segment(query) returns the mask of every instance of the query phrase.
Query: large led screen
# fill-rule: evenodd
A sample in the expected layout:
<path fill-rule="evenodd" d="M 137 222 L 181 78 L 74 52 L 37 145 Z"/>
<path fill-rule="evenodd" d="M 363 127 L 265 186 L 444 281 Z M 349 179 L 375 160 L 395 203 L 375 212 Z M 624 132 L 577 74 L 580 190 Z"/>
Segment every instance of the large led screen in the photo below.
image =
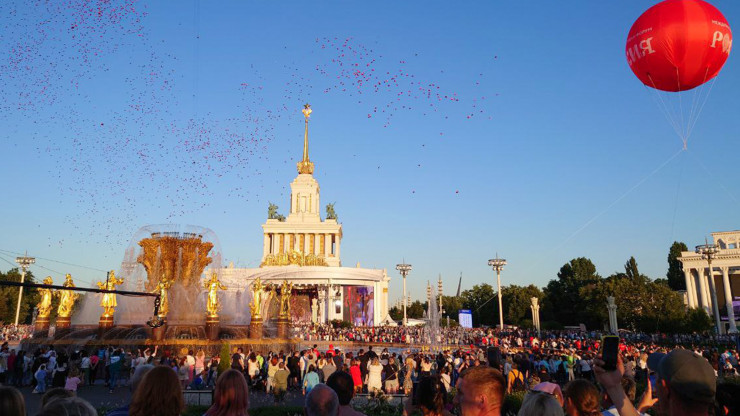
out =
<path fill-rule="evenodd" d="M 372 287 L 356 286 L 343 286 L 343 293 L 344 298 L 343 309 L 343 319 L 351 323 L 356 326 L 374 326 L 374 295 Z"/>

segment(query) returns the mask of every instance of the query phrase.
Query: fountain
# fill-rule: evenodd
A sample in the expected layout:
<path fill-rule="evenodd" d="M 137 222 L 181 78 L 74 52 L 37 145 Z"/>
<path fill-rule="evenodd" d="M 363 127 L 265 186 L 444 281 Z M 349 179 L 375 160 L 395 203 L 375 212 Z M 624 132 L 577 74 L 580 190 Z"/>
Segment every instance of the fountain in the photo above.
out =
<path fill-rule="evenodd" d="M 430 350 L 437 352 L 441 351 L 441 344 L 442 340 L 441 338 L 439 310 L 437 302 L 438 293 L 436 288 L 432 287 L 428 287 L 429 298 L 427 310 L 425 314 L 426 324 L 423 330 L 423 338 L 424 342 L 428 343 Z"/>
<path fill-rule="evenodd" d="M 236 345 L 289 350 L 290 340 L 263 340 L 261 328 L 256 328 L 250 338 L 247 324 L 251 315 L 249 305 L 252 299 L 251 281 L 225 287 L 220 281 L 221 255 L 219 242 L 214 232 L 204 227 L 169 225 L 144 226 L 135 233 L 125 253 L 119 270 L 110 272 L 98 282 L 93 282 L 92 287 L 112 289 L 120 291 L 159 293 L 161 301 L 158 316 L 153 319 L 154 297 L 89 293 L 83 295 L 72 312 L 70 325 L 63 320 L 61 324 L 70 326 L 62 331 L 57 323 L 55 336 L 41 331 L 27 343 L 39 345 L 50 344 L 78 348 L 85 345 L 115 345 L 137 347 L 156 344 L 162 347 L 203 349 L 216 354 L 222 341 Z M 161 327 L 150 328 L 146 322 L 161 321 Z M 48 329 L 47 320 L 37 325 Z M 275 329 L 267 329 L 266 333 L 275 334 Z M 278 299 L 270 298 L 271 302 L 278 303 Z M 262 310 L 269 314 L 269 307 Z"/>

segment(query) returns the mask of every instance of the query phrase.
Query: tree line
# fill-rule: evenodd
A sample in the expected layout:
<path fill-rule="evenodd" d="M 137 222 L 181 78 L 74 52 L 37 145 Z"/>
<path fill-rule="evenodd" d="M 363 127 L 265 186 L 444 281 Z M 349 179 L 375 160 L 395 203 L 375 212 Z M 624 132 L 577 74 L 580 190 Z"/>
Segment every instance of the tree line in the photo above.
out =
<path fill-rule="evenodd" d="M 682 251 L 687 251 L 687 246 L 681 242 L 674 242 L 668 253 L 668 270 L 665 278 L 652 279 L 639 272 L 637 261 L 632 257 L 625 263 L 623 272 L 616 272 L 605 278 L 598 273 L 592 261 L 584 257 L 575 258 L 562 266 L 554 278 L 543 289 L 531 284 L 527 286 L 509 285 L 501 288 L 504 324 L 532 329 L 531 297 L 539 298 L 541 329 L 561 329 L 567 326 L 585 325 L 587 329 L 604 329 L 608 322 L 607 297 L 614 296 L 617 307 L 617 317 L 620 329 L 645 332 L 681 333 L 705 332 L 712 327 L 712 320 L 703 309 L 688 309 L 679 290 L 685 290 L 685 279 L 680 263 L 677 259 Z M 499 313 L 496 289 L 488 283 L 482 283 L 462 292 L 457 296 L 442 296 L 444 312 L 442 322 L 456 321 L 459 309 L 471 309 L 475 326 L 497 326 Z M 407 307 L 407 317 L 422 319 L 427 304 L 417 300 Z M 392 319 L 401 320 L 403 315 L 402 309 L 393 307 L 390 312 Z"/>

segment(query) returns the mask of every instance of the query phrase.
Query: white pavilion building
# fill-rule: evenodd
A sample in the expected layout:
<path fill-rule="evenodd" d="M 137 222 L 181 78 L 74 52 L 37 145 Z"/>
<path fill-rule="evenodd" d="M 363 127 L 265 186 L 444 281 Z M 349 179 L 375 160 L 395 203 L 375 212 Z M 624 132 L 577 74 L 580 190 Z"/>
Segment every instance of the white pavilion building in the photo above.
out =
<path fill-rule="evenodd" d="M 291 314 L 294 322 L 308 322 L 325 323 L 335 319 L 344 320 L 360 326 L 377 326 L 388 316 L 388 284 L 390 280 L 385 269 L 368 269 L 357 267 L 342 267 L 340 254 L 343 235 L 342 224 L 337 221 L 332 205 L 327 205 L 327 217 L 322 219 L 320 213 L 320 186 L 313 176 L 314 166 L 308 155 L 308 122 L 312 110 L 307 104 L 303 110 L 305 118 L 303 157 L 297 165 L 298 175 L 291 183 L 290 210 L 287 217 L 278 216 L 274 205 L 269 208 L 267 221 L 263 225 L 263 250 L 260 268 L 225 268 L 220 270 L 221 279 L 230 290 L 238 290 L 249 295 L 252 282 L 259 278 L 263 284 L 280 285 L 285 279 L 293 284 L 293 295 L 291 301 Z M 266 321 L 276 316 L 276 304 L 265 308 L 263 314 Z"/>
<path fill-rule="evenodd" d="M 712 257 L 712 270 L 709 270 L 709 264 L 707 259 L 693 251 L 682 252 L 678 259 L 682 264 L 686 282 L 686 294 L 685 303 L 692 308 L 703 308 L 715 322 L 713 303 L 716 298 L 718 310 L 720 333 L 737 333 L 737 321 L 740 316 L 740 231 L 712 232 L 712 239 L 709 243 L 715 245 L 718 250 Z"/>

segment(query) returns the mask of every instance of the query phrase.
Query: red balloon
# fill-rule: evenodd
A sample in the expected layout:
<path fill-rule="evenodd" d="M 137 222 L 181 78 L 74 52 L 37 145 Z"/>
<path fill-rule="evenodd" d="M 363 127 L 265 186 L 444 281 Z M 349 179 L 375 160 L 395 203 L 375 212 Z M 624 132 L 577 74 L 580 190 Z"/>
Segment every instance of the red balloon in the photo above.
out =
<path fill-rule="evenodd" d="M 661 90 L 672 92 L 690 90 L 712 79 L 718 74 L 728 57 L 732 44 L 732 35 L 730 27 L 722 13 L 712 5 L 702 0 L 666 0 L 651 7 L 636 20 L 629 32 L 626 44 L 626 58 L 633 72 L 647 86 Z"/>

